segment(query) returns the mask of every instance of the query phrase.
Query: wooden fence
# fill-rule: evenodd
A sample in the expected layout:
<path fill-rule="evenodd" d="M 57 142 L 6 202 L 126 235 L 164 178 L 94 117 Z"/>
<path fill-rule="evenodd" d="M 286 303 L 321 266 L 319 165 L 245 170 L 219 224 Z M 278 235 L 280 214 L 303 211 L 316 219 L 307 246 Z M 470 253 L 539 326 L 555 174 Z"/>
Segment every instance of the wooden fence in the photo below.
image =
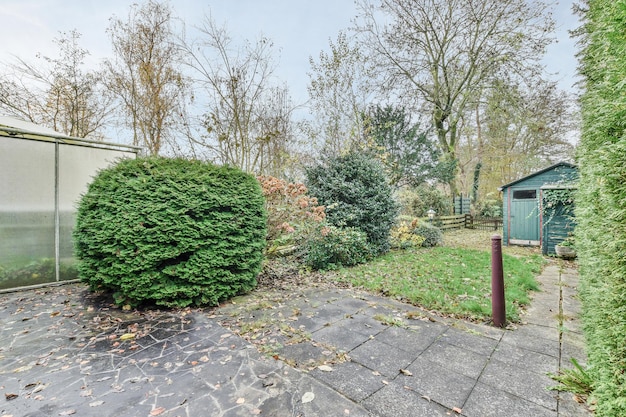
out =
<path fill-rule="evenodd" d="M 465 215 L 442 216 L 433 219 L 433 224 L 444 231 L 451 230 L 462 229 L 491 230 L 498 231 L 502 226 L 502 218 L 491 218 L 475 217 L 469 214 L 463 214 Z"/>

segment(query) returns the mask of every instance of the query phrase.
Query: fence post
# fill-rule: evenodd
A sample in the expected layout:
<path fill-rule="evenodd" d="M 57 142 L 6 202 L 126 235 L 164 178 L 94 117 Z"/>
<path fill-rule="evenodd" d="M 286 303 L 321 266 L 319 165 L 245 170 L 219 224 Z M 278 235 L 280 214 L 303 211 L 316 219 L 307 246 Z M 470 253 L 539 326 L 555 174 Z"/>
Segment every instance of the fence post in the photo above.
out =
<path fill-rule="evenodd" d="M 492 314 L 494 327 L 504 327 L 506 321 L 504 287 L 503 271 L 502 256 L 502 250 L 501 246 L 502 240 L 501 236 L 497 235 L 493 235 L 491 238 L 492 242 L 492 277 L 491 283 L 492 287 Z"/>

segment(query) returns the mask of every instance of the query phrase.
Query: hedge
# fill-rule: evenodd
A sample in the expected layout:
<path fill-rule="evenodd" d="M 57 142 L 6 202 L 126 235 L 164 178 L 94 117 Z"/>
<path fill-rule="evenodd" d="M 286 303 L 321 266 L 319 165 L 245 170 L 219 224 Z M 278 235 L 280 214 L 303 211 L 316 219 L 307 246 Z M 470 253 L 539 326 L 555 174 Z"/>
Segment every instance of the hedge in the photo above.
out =
<path fill-rule="evenodd" d="M 74 234 L 75 250 L 80 278 L 94 290 L 112 291 L 117 303 L 135 305 L 147 303 L 171 307 L 215 305 L 221 301 L 254 288 L 262 263 L 266 232 L 266 216 L 263 197 L 259 183 L 254 177 L 234 168 L 214 166 L 205 162 L 157 157 L 124 160 L 112 167 L 99 172 L 80 201 Z"/>

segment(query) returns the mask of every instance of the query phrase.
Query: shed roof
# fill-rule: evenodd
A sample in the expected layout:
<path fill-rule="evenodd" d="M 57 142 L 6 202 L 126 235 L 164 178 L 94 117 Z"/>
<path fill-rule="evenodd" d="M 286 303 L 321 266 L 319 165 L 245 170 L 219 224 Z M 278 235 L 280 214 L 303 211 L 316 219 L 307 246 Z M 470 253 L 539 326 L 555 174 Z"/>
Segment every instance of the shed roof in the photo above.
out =
<path fill-rule="evenodd" d="M 504 185 L 498 188 L 499 191 L 519 183 L 527 180 L 531 178 L 549 171 L 562 166 L 572 168 L 576 168 L 576 165 L 568 162 L 559 162 L 555 164 L 541 170 L 535 172 L 524 177 Z"/>
<path fill-rule="evenodd" d="M 48 136 L 58 136 L 62 134 L 55 131 L 55 130 L 26 121 L 12 117 L 8 116 L 0 116 L 0 126 L 10 128 L 21 131 L 27 133 L 36 134 Z"/>

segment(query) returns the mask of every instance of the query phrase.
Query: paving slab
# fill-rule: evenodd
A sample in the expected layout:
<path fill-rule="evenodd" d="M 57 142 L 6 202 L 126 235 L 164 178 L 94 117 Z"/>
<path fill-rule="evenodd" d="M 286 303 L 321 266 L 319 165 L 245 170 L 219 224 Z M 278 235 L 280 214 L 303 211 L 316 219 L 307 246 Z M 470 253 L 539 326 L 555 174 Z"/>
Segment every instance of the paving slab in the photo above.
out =
<path fill-rule="evenodd" d="M 580 417 L 592 415 L 572 395 L 547 389 L 557 384 L 546 375 L 571 366 L 570 357 L 585 363 L 584 340 L 580 327 L 576 269 L 561 269 L 556 261 L 551 263 L 539 278 L 542 292 L 534 293 L 531 305 L 521 318 L 523 323 L 504 329 L 434 315 L 396 300 L 351 289 L 330 288 L 297 288 L 269 293 L 256 292 L 215 309 L 203 309 L 123 311 L 79 284 L 0 294 L 0 392 L 0 415 L 5 416 L 195 416 L 228 417 L 257 415 L 278 416 L 365 416 L 378 417 L 451 416 L 478 417 L 499 416 Z"/>

